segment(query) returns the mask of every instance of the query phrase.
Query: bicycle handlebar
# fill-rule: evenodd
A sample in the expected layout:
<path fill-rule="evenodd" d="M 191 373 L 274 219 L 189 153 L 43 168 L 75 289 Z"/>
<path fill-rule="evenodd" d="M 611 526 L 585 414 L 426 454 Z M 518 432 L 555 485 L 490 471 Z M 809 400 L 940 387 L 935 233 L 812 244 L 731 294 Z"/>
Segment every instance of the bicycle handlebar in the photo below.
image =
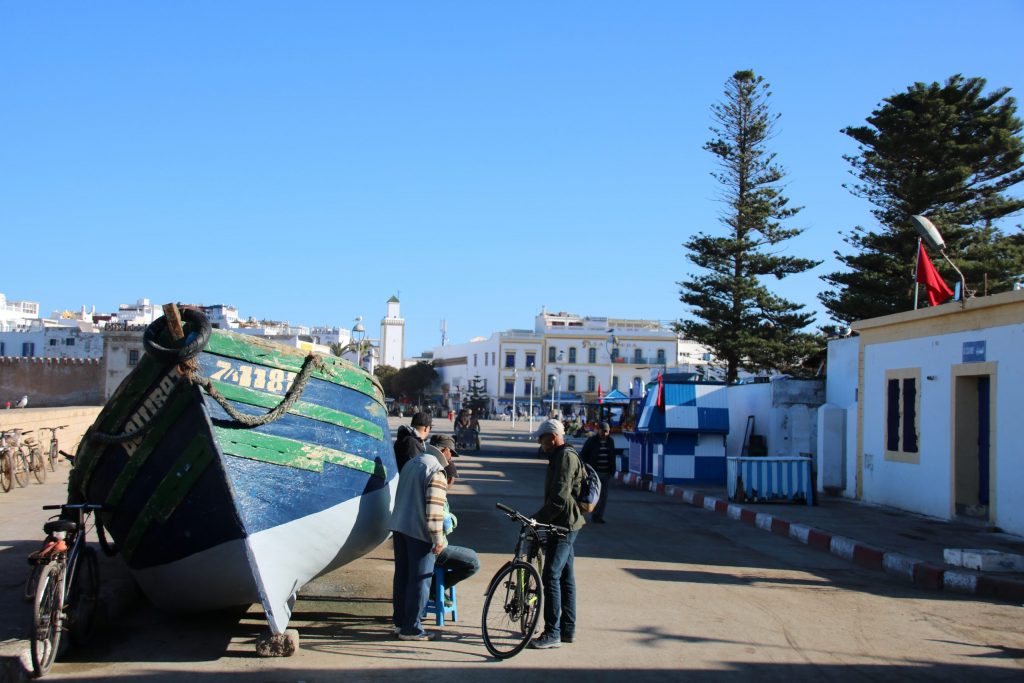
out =
<path fill-rule="evenodd" d="M 501 503 L 496 503 L 496 507 L 504 512 L 511 518 L 534 527 L 549 530 L 561 535 L 565 535 L 569 533 L 570 529 L 556 525 L 541 523 L 536 521 Z"/>
<path fill-rule="evenodd" d="M 46 505 L 42 506 L 42 509 L 47 510 L 60 510 L 69 509 L 74 510 L 78 509 L 88 511 L 95 511 L 113 509 L 103 504 L 87 503 L 64 503 L 66 504 Z"/>

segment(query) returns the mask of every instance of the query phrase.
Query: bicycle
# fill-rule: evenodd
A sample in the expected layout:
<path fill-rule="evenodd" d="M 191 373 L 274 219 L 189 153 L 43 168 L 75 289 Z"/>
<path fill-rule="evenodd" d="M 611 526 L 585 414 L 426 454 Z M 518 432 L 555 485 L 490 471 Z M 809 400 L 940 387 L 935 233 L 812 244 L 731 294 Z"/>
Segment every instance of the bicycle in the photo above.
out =
<path fill-rule="evenodd" d="M 35 676 L 40 677 L 46 674 L 59 653 L 62 635 L 66 631 L 74 644 L 83 644 L 89 640 L 96 613 L 99 589 L 99 571 L 96 551 L 87 545 L 87 517 L 105 507 L 99 504 L 77 503 L 43 506 L 44 510 L 61 510 L 60 517 L 46 522 L 42 528 L 47 535 L 43 548 L 29 555 L 28 562 L 39 569 L 35 586 L 33 614 L 31 628 L 31 659 Z"/>
<path fill-rule="evenodd" d="M 70 425 L 62 425 L 55 427 L 39 427 L 40 431 L 46 430 L 51 432 L 48 450 L 46 456 L 49 466 L 51 472 L 56 471 L 56 464 L 58 460 L 59 450 L 59 443 L 57 435 L 57 431 L 68 427 Z"/>
<path fill-rule="evenodd" d="M 40 446 L 31 435 L 33 430 L 21 431 L 20 447 L 26 454 L 26 458 L 30 469 L 39 484 L 45 483 L 46 477 L 46 468 Z"/>
<path fill-rule="evenodd" d="M 4 455 L 6 483 L 4 490 L 9 491 L 11 487 L 10 483 L 11 477 L 22 489 L 28 485 L 28 476 L 30 469 L 29 460 L 24 448 L 20 442 L 20 430 L 10 430 L 2 433 L 0 440 L 0 446 L 3 450 Z"/>
<path fill-rule="evenodd" d="M 485 646 L 490 654 L 499 659 L 509 658 L 517 654 L 527 645 L 534 633 L 542 610 L 543 594 L 541 579 L 543 568 L 543 555 L 541 550 L 547 534 L 566 535 L 569 530 L 564 527 L 540 523 L 498 502 L 496 507 L 504 512 L 510 519 L 522 523 L 512 560 L 504 564 L 491 580 L 486 591 L 482 619 L 482 633 Z"/>

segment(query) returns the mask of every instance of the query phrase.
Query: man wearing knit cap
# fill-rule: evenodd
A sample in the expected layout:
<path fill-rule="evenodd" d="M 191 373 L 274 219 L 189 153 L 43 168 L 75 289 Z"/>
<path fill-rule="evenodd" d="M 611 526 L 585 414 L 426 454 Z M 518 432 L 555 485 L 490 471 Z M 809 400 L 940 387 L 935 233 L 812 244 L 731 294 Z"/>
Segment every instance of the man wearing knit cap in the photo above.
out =
<path fill-rule="evenodd" d="M 411 422 L 411 427 L 400 426 L 397 431 L 397 436 L 394 446 L 394 451 L 399 474 L 407 462 L 424 452 L 424 446 L 431 429 L 432 421 L 431 416 L 425 412 L 418 412 L 413 415 Z"/>
<path fill-rule="evenodd" d="M 610 479 L 614 473 L 615 465 L 614 461 L 615 451 L 614 442 L 610 435 L 610 426 L 608 422 L 601 422 L 598 429 L 598 433 L 587 439 L 580 452 L 580 456 L 583 462 L 592 466 L 599 476 L 601 483 L 601 492 L 600 497 L 592 513 L 591 520 L 596 523 L 605 523 L 604 514 L 606 505 Z"/>
<path fill-rule="evenodd" d="M 544 630 L 541 636 L 531 641 L 531 647 L 538 649 L 556 648 L 574 641 L 576 621 L 576 589 L 573 564 L 574 560 L 574 542 L 579 530 L 584 524 L 583 515 L 575 501 L 573 493 L 579 491 L 583 476 L 583 466 L 577 452 L 564 441 L 565 434 L 562 422 L 556 419 L 549 419 L 542 423 L 534 435 L 548 461 L 545 479 L 543 507 L 532 516 L 539 522 L 567 527 L 570 533 L 562 537 L 552 533 L 547 535 L 545 553 L 546 561 L 543 569 L 544 605 Z"/>

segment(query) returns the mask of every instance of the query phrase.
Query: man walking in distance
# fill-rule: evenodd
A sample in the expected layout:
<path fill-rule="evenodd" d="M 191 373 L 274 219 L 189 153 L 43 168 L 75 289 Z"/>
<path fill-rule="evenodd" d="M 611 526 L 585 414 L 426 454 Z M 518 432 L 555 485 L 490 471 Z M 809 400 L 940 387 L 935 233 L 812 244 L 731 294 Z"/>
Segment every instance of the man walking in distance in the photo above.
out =
<path fill-rule="evenodd" d="M 555 648 L 574 641 L 576 622 L 576 590 L 574 572 L 574 542 L 579 530 L 586 523 L 572 493 L 579 490 L 584 475 L 580 458 L 573 448 L 565 443 L 563 422 L 554 418 L 541 423 L 535 435 L 543 452 L 548 458 L 545 482 L 543 507 L 532 516 L 539 522 L 566 527 L 570 530 L 564 537 L 549 533 L 546 540 L 545 561 L 542 578 L 544 594 L 544 630 L 541 636 L 531 641 L 530 647 L 540 649 Z"/>
<path fill-rule="evenodd" d="M 412 416 L 411 427 L 401 426 L 397 431 L 397 436 L 394 446 L 394 450 L 398 471 L 401 472 L 405 464 L 424 451 L 425 442 L 431 430 L 432 420 L 429 414 L 425 412 L 417 412 Z"/>
<path fill-rule="evenodd" d="M 433 640 L 437 634 L 425 632 L 419 621 L 427 603 L 436 556 L 442 552 L 447 544 L 443 528 L 447 486 L 444 470 L 434 453 L 422 452 L 407 462 L 400 473 L 389 530 L 393 532 L 395 571 L 393 582 L 393 624 L 399 639 L 416 641 Z"/>
<path fill-rule="evenodd" d="M 599 500 L 592 513 L 591 521 L 601 524 L 605 523 L 604 514 L 608 493 L 608 485 L 615 468 L 614 458 L 615 452 L 614 442 L 610 435 L 610 425 L 606 422 L 601 422 L 598 429 L 598 433 L 587 439 L 580 452 L 580 456 L 583 462 L 590 465 L 597 473 L 601 482 L 601 491 Z"/>

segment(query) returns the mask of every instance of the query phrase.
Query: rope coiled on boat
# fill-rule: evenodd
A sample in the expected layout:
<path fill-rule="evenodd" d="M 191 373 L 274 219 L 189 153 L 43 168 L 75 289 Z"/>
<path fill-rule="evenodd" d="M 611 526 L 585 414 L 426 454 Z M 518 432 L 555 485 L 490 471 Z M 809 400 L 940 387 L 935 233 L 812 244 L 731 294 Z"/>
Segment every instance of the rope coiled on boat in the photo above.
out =
<path fill-rule="evenodd" d="M 280 403 L 270 411 L 262 415 L 247 415 L 238 411 L 233 405 L 218 392 L 209 378 L 193 374 L 187 378 L 191 383 L 202 387 L 228 414 L 236 422 L 247 427 L 255 427 L 272 423 L 287 413 L 300 398 L 314 370 L 323 370 L 324 364 L 314 353 L 310 353 L 305 359 L 303 365 L 294 382 Z"/>

